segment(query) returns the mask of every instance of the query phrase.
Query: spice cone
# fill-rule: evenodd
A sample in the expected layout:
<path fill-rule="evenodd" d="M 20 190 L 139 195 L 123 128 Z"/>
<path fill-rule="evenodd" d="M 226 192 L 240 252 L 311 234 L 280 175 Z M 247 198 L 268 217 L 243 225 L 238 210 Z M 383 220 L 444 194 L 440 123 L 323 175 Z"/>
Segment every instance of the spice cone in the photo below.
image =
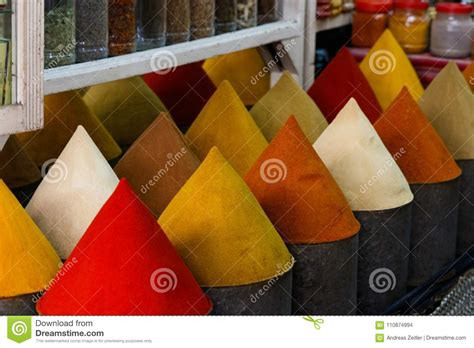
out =
<path fill-rule="evenodd" d="M 256 48 L 249 49 L 207 59 L 203 65 L 204 70 L 215 85 L 218 86 L 225 80 L 229 81 L 245 105 L 250 106 L 255 104 L 267 93 L 270 88 L 270 74 L 265 74 L 261 77 L 263 71 L 267 68 L 265 62 Z"/>
<path fill-rule="evenodd" d="M 380 37 L 360 64 L 360 68 L 367 79 L 375 94 L 383 110 L 386 110 L 393 101 L 398 95 L 405 85 L 417 102 L 423 93 L 423 88 L 413 67 L 406 54 L 396 40 L 392 33 L 387 29 Z"/>
<path fill-rule="evenodd" d="M 145 82 L 159 97 L 172 115 L 175 122 L 181 127 L 187 127 L 193 122 L 212 95 L 217 90 L 215 86 L 206 74 L 202 67 L 202 62 L 197 62 L 177 67 L 176 70 L 172 70 L 164 74 L 156 73 L 152 73 L 142 76 Z"/>
<path fill-rule="evenodd" d="M 48 238 L 62 259 L 66 259 L 69 255 L 99 210 L 118 184 L 118 178 L 83 127 L 79 126 L 56 161 L 51 167 L 27 206 L 26 210 Z"/>
<path fill-rule="evenodd" d="M 53 248 L 4 183 L 0 178 L 0 294 L 0 298 L 6 298 L 39 292 L 53 279 L 61 264 L 60 260 Z"/>
<path fill-rule="evenodd" d="M 368 211 L 392 209 L 405 205 L 413 200 L 413 195 L 406 179 L 373 127 L 360 108 L 355 100 L 351 99 L 325 131 L 315 143 L 314 147 L 344 193 L 353 211 Z"/>
<path fill-rule="evenodd" d="M 217 146 L 228 161 L 229 161 L 239 174 L 245 175 L 268 144 L 263 135 L 258 128 L 253 119 L 228 81 L 224 81 L 218 88 L 187 132 L 186 136 L 191 143 L 191 147 L 202 161 L 213 146 Z"/>
<path fill-rule="evenodd" d="M 89 88 L 83 98 L 86 103 L 98 117 L 114 138 L 121 145 L 131 145 L 155 119 L 162 112 L 168 112 L 160 100 L 154 93 L 145 83 L 141 77 L 137 76 L 131 78 L 119 80 L 93 86 Z"/>
<path fill-rule="evenodd" d="M 463 74 L 470 87 L 472 92 L 474 93 L 474 61 L 464 70 Z"/>
<path fill-rule="evenodd" d="M 37 166 L 23 149 L 19 143 L 15 135 L 10 135 L 4 147 L 0 152 L 0 178 L 3 179 L 7 186 L 11 188 L 15 188 L 28 185 L 38 181 L 41 179 L 41 174 Z"/>
<path fill-rule="evenodd" d="M 431 184 L 449 181 L 461 176 L 461 171 L 449 151 L 436 131 L 430 123 L 406 88 L 404 87 L 400 94 L 383 114 L 374 126 L 377 132 L 401 169 L 410 184 Z"/>
<path fill-rule="evenodd" d="M 156 221 L 132 190 L 125 179 L 122 179 L 113 193 L 101 209 L 68 259 L 73 265 L 57 277 L 52 286 L 40 300 L 37 306 L 38 313 L 52 315 L 174 315 L 207 314 L 212 306 Z"/>
<path fill-rule="evenodd" d="M 462 74 L 454 62 L 450 62 L 437 76 L 428 87 L 419 103 L 421 108 L 444 141 L 446 145 L 456 160 L 461 160 L 474 159 L 474 98 Z"/>
<path fill-rule="evenodd" d="M 295 115 L 305 135 L 307 136 L 311 143 L 315 141 L 327 126 L 327 122 L 318 107 L 298 84 L 294 79 L 289 72 L 285 71 L 280 79 L 272 89 L 261 99 L 253 107 L 250 112 L 257 124 L 268 141 L 271 141 L 288 119 L 290 115 Z"/>
<path fill-rule="evenodd" d="M 245 177 L 246 182 L 285 241 L 292 244 L 315 244 L 331 242 L 348 238 L 357 233 L 360 227 L 351 210 L 342 192 L 302 131 L 297 122 L 295 117 L 291 116 Z"/>
<path fill-rule="evenodd" d="M 92 112 L 75 91 L 69 91 L 47 96 L 45 98 L 45 103 L 44 128 L 40 130 L 36 131 L 18 134 L 17 136 L 25 150 L 38 166 L 42 166 L 45 162 L 57 158 L 78 126 L 84 127 L 90 135 L 106 159 L 109 160 L 116 158 L 121 154 L 121 150 L 109 133 L 101 124 L 94 113 Z"/>
<path fill-rule="evenodd" d="M 288 265 L 292 265 L 292 258 L 280 237 L 255 198 L 243 180 L 221 154 L 215 146 L 200 166 L 174 198 L 159 219 L 159 223 L 191 270 L 202 287 L 220 287 L 244 285 L 260 282 L 272 278 Z"/>
<path fill-rule="evenodd" d="M 350 98 L 354 98 L 358 103 L 364 113 L 373 124 L 376 121 L 382 112 L 380 105 L 372 89 L 349 50 L 343 47 L 316 79 L 308 91 L 309 96 L 315 101 L 329 122 L 333 120 L 342 108 L 346 105 Z"/>
<path fill-rule="evenodd" d="M 126 177 L 141 199 L 157 218 L 187 180 L 198 167 L 200 162 L 188 148 L 182 135 L 173 123 L 162 113 L 135 142 L 118 163 L 114 169 L 119 177 Z"/>

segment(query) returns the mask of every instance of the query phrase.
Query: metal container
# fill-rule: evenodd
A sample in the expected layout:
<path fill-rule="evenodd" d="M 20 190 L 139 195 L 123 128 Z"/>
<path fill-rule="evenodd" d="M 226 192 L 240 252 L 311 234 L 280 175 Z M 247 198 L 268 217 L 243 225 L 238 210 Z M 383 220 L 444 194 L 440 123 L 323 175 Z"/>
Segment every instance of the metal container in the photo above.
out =
<path fill-rule="evenodd" d="M 465 253 L 468 249 L 474 245 L 474 159 L 472 160 L 458 160 L 457 162 L 463 172 L 461 177 L 460 192 L 459 201 L 460 199 L 458 224 L 457 244 L 457 248 L 456 252 L 458 256 L 460 256 Z"/>
<path fill-rule="evenodd" d="M 349 238 L 329 243 L 306 245 L 287 245 L 290 252 L 295 258 L 295 264 L 293 268 L 293 293 L 292 314 L 301 315 L 352 315 L 356 313 L 357 297 L 357 251 L 359 238 L 357 234 Z"/>
<path fill-rule="evenodd" d="M 10 298 L 0 298 L 0 315 L 29 315 L 27 316 L 33 315 L 37 315 L 36 309 L 35 294 L 30 294 L 26 295 L 23 295 Z"/>
<path fill-rule="evenodd" d="M 412 229 L 410 247 L 411 251 L 409 265 L 409 273 L 408 286 L 413 287 L 422 285 L 428 281 L 437 273 L 445 267 L 455 259 L 458 216 L 460 178 L 455 179 L 447 182 L 432 184 L 412 184 L 410 186 L 414 194 L 414 202 L 412 216 Z"/>
<path fill-rule="evenodd" d="M 204 292 L 211 300 L 213 304 L 213 309 L 211 314 L 216 315 L 291 315 L 292 274 L 291 270 L 284 274 L 259 283 L 241 286 L 203 288 Z"/>
<path fill-rule="evenodd" d="M 407 286 L 410 235 L 412 203 L 397 208 L 378 211 L 365 211 L 353 212 L 361 224 L 361 229 L 359 233 L 358 288 L 357 294 L 358 306 L 358 313 L 375 315 L 380 314 L 395 301 L 405 294 Z"/>

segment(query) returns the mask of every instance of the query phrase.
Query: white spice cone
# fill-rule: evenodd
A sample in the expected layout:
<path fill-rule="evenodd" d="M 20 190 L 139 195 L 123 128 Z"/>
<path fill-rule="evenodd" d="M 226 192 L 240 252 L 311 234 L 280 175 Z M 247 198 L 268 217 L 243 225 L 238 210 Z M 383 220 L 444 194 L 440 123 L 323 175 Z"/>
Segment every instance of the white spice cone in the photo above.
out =
<path fill-rule="evenodd" d="M 414 199 L 407 180 L 369 121 L 358 105 L 355 99 L 351 98 L 334 120 L 316 141 L 313 146 L 341 188 L 350 204 L 353 211 L 371 211 L 391 209 L 406 205 Z"/>
<path fill-rule="evenodd" d="M 99 210 L 115 189 L 119 181 L 113 170 L 83 127 L 79 126 L 58 158 L 51 167 L 36 191 L 26 209 L 29 214 L 47 237 L 62 259 L 67 258 Z"/>

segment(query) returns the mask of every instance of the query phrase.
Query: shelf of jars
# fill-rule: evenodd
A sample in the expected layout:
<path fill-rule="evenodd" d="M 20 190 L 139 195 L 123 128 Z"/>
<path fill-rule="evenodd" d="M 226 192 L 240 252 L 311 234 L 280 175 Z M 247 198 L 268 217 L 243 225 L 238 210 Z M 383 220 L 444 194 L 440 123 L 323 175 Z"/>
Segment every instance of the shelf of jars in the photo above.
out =
<path fill-rule="evenodd" d="M 45 69 L 44 76 L 44 91 L 45 95 L 81 88 L 97 84 L 147 73 L 170 70 L 174 67 L 206 59 L 217 55 L 229 53 L 249 48 L 256 47 L 279 41 L 288 40 L 302 35 L 298 20 L 281 20 L 276 22 L 211 37 L 129 54 L 92 61 Z"/>
<path fill-rule="evenodd" d="M 287 54 L 293 60 L 301 83 L 310 73 L 312 61 L 308 58 L 305 38 L 312 34 L 306 31 L 307 10 L 316 8 L 313 0 L 284 1 L 280 0 L 185 0 L 173 1 L 123 0 L 114 2 L 109 0 L 45 0 L 44 22 L 45 32 L 44 63 L 44 95 L 71 90 L 143 74 L 170 70 L 178 66 L 245 49 L 281 42 L 285 45 L 291 42 L 291 51 Z"/>
<path fill-rule="evenodd" d="M 349 13 L 343 13 L 333 17 L 330 17 L 322 19 L 318 19 L 316 23 L 316 31 L 319 32 L 330 30 L 338 28 L 349 25 L 352 23 L 352 13 L 348 12 Z"/>

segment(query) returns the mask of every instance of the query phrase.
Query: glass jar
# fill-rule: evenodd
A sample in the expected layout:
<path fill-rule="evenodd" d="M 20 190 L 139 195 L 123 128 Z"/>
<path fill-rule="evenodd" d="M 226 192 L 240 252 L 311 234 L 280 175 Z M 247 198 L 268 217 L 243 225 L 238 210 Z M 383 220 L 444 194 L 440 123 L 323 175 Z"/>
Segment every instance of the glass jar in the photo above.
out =
<path fill-rule="evenodd" d="M 117 56 L 132 53 L 136 51 L 136 0 L 109 0 L 109 9 L 108 13 L 109 27 L 109 56 Z"/>
<path fill-rule="evenodd" d="M 277 21 L 282 18 L 282 11 L 283 7 L 282 0 L 258 0 L 258 24 L 264 24 Z"/>
<path fill-rule="evenodd" d="M 257 25 L 257 0 L 237 0 L 237 29 L 244 29 L 254 27 Z"/>
<path fill-rule="evenodd" d="M 108 0 L 78 0 L 76 3 L 76 62 L 83 62 L 106 58 L 108 55 Z"/>
<path fill-rule="evenodd" d="M 166 0 L 138 0 L 136 13 L 137 29 L 137 50 L 141 51 L 161 47 L 165 45 L 166 41 Z"/>
<path fill-rule="evenodd" d="M 214 35 L 215 9 L 215 0 L 191 0 L 191 37 L 193 40 L 212 36 Z"/>
<path fill-rule="evenodd" d="M 455 3 L 437 3 L 436 8 L 437 13 L 436 17 L 433 21 L 431 29 L 431 35 L 430 50 L 433 55 L 451 58 L 462 58 L 470 55 L 472 40 L 472 30 L 473 26 L 471 16 L 472 9 L 471 5 Z"/>
<path fill-rule="evenodd" d="M 76 52 L 75 15 L 75 0 L 44 0 L 44 60 L 45 68 L 52 68 L 75 63 L 76 57 L 75 50 Z"/>
<path fill-rule="evenodd" d="M 235 31 L 237 28 L 237 22 L 236 24 L 237 16 L 237 0 L 216 0 L 215 22 L 215 26 L 216 34 L 231 32 Z"/>
<path fill-rule="evenodd" d="M 391 7 L 391 0 L 375 0 L 371 1 L 367 0 L 360 0 L 355 3 L 356 10 L 353 15 L 352 32 L 352 45 L 359 47 L 371 47 L 377 40 L 387 27 L 388 17 L 388 12 Z"/>
<path fill-rule="evenodd" d="M 389 19 L 389 28 L 406 53 L 417 53 L 425 51 L 428 47 L 429 29 L 430 20 L 426 11 L 429 5 L 427 2 L 419 0 L 400 0 L 393 3 L 394 10 Z"/>
<path fill-rule="evenodd" d="M 190 0 L 168 0 L 166 5 L 167 9 L 166 26 L 167 33 L 166 34 L 166 44 L 170 45 L 188 41 L 190 40 L 191 15 L 190 12 Z"/>

